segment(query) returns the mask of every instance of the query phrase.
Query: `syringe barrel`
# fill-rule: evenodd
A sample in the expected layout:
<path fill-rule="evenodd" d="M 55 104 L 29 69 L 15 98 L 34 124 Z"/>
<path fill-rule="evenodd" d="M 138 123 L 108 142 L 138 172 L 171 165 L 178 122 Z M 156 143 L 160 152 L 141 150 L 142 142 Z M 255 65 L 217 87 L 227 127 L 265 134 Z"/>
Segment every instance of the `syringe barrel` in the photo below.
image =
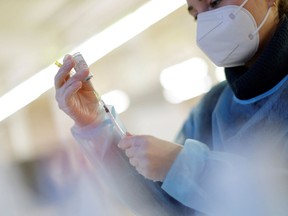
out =
<path fill-rule="evenodd" d="M 72 56 L 76 64 L 75 64 L 74 68 L 76 72 L 76 73 L 81 71 L 83 69 L 87 69 L 89 68 L 88 65 L 80 52 L 78 52 L 72 55 Z M 85 80 L 87 81 L 91 79 L 93 76 L 94 75 L 90 72 L 88 76 Z"/>
<path fill-rule="evenodd" d="M 80 72 L 80 70 L 84 68 L 88 68 L 88 66 L 86 62 L 81 53 L 78 52 L 72 55 L 72 56 L 76 64 L 75 64 L 74 68 L 76 72 Z"/>

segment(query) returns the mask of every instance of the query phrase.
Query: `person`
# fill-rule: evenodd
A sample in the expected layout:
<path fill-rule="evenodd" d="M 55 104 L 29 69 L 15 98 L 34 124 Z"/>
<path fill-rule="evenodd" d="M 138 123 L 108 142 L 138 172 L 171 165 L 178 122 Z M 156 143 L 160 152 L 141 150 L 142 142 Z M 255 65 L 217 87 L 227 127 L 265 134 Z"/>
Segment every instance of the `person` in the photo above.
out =
<path fill-rule="evenodd" d="M 98 178 L 106 184 L 112 194 L 116 197 L 136 215 L 180 215 L 245 216 L 288 215 L 288 168 L 288 61 L 288 2 L 284 0 L 187 0 L 189 13 L 197 20 L 197 44 L 210 59 L 217 65 L 225 68 L 226 81 L 220 83 L 213 87 L 192 110 L 177 137 L 175 143 L 147 135 L 134 135 L 127 133 L 123 138 L 119 135 L 99 105 L 90 83 L 82 81 L 89 75 L 89 68 L 84 68 L 72 77 L 68 76 L 75 63 L 70 55 L 65 56 L 64 63 L 55 77 L 56 98 L 60 108 L 74 120 L 75 124 L 72 128 L 72 133 L 92 162 Z"/>

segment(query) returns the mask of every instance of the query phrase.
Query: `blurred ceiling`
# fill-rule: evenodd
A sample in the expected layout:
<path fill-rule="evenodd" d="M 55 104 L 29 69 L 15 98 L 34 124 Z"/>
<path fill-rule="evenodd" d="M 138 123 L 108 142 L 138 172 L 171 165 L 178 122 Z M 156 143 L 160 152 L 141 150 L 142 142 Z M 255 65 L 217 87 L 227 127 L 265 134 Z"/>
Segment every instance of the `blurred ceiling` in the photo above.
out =
<path fill-rule="evenodd" d="M 90 68 L 94 75 L 92 81 L 97 91 L 101 94 L 117 89 L 124 91 L 130 98 L 130 108 L 119 116 L 131 134 L 148 134 L 172 141 L 191 108 L 202 96 L 196 97 L 177 105 L 169 103 L 165 100 L 162 93 L 163 89 L 159 80 L 160 74 L 163 69 L 195 57 L 200 57 L 207 60 L 209 74 L 213 82 L 216 82 L 215 68 L 195 45 L 195 31 L 196 23 L 187 12 L 187 6 L 183 6 L 115 49 L 97 61 L 91 63 Z M 105 29 L 132 12 L 143 6 L 149 0 L 126 0 L 118 1 L 112 0 L 0 0 L 0 98 L 16 86 L 51 65 L 58 59 L 69 53 L 85 41 Z M 2 165 L 12 162 L 13 163 L 33 165 L 40 170 L 45 161 L 52 165 L 50 170 L 44 169 L 40 174 L 46 173 L 41 179 L 47 186 L 47 191 L 56 191 L 49 182 L 61 178 L 60 184 L 68 179 L 62 175 L 68 176 L 69 180 L 67 185 L 73 185 L 83 198 L 82 191 L 71 183 L 70 178 L 74 171 L 83 168 L 83 161 L 71 161 L 60 152 L 64 150 L 76 158 L 80 156 L 79 147 L 71 134 L 70 129 L 73 123 L 71 119 L 59 110 L 54 98 L 55 91 L 53 87 L 29 104 L 0 123 L 0 178 L 7 177 L 8 181 L 0 180 L 1 186 L 9 197 L 3 196 L 4 206 L 1 210 L 17 211 L 21 215 L 49 215 L 42 213 L 44 207 L 51 208 L 53 204 L 49 201 L 48 207 L 43 205 L 42 198 L 40 206 L 34 207 L 30 210 L 18 200 L 30 201 L 28 196 L 24 196 L 15 181 L 23 182 L 22 177 L 15 176 L 11 169 L 1 169 Z M 0 105 L 0 115 L 5 109 L 5 105 L 9 109 L 15 105 L 12 101 L 11 104 Z M 74 205 L 68 205 L 58 198 L 55 203 L 67 206 L 72 206 L 74 212 Z M 58 69 L 51 66 L 51 73 L 54 77 Z M 191 68 L 191 74 L 199 73 L 198 68 Z M 164 5 L 168 2 L 181 0 L 161 0 Z M 99 51 L 99 47 L 92 47 L 95 51 L 95 56 Z M 150 13 L 143 16 L 143 20 L 150 18 Z M 188 84 L 187 89 L 192 89 L 194 84 Z M 31 170 L 26 174 L 32 179 Z M 36 86 L 30 86 L 32 93 Z M 6 204 L 12 201 L 12 207 Z M 39 206 L 39 196 L 36 202 Z M 43 85 L 42 82 L 34 85 Z M 159 12 L 164 8 L 159 7 Z M 115 39 L 120 35 L 115 34 Z"/>
<path fill-rule="evenodd" d="M 126 0 L 122 1 L 102 0 L 27 0 L 23 1 L 13 0 L 0 0 L 0 45 L 1 49 L 0 56 L 0 97 L 21 83 L 73 50 L 85 41 L 115 23 L 120 19 L 144 5 L 149 0 Z M 188 14 L 186 4 L 172 13 L 95 62 L 90 65 L 94 76 L 93 83 L 98 91 L 102 94 L 115 89 L 120 89 L 129 95 L 133 108 L 123 115 L 128 125 L 136 128 L 140 126 L 138 119 L 140 114 L 143 121 L 156 110 L 150 107 L 158 107 L 158 113 L 152 118 L 164 113 L 159 103 L 165 104 L 159 79 L 161 71 L 168 67 L 194 57 L 201 57 L 207 61 L 210 75 L 215 82 L 215 68 L 195 45 L 195 32 L 196 22 Z M 14 114 L 0 124 L 0 138 L 7 143 L 5 152 L 12 148 L 16 149 L 24 145 L 30 145 L 31 152 L 39 144 L 56 142 L 55 131 L 59 132 L 60 125 L 65 123 L 54 110 L 59 111 L 54 99 L 54 90 L 50 89 L 44 96 L 39 98 L 24 109 L 20 110 L 18 116 Z M 178 110 L 174 110 L 175 118 L 170 119 L 171 124 L 180 124 L 186 115 L 188 107 L 182 115 Z M 158 122 L 166 124 L 164 114 Z M 21 129 L 23 136 L 14 137 L 16 131 L 18 135 Z M 198 73 L 197 68 L 191 68 L 191 73 Z M 55 65 L 55 70 L 50 72 L 55 74 L 58 70 Z M 96 55 L 98 47 L 93 47 Z M 143 19 L 150 18 L 148 13 Z M 170 130 L 164 132 L 170 136 Z M 146 128 L 151 129 L 149 122 Z M 134 115 L 138 115 L 136 121 Z M 14 104 L 7 104 L 8 107 Z M 41 127 L 36 128 L 40 123 Z M 156 129 L 161 128 L 160 124 Z M 163 5 L 167 1 L 163 0 Z M 139 127 L 139 131 L 144 129 Z"/>
<path fill-rule="evenodd" d="M 1 16 L 0 23 L 0 46 L 2 51 L 0 54 L 0 68 L 1 72 L 0 87 L 0 95 L 2 95 L 17 85 L 38 72 L 52 63 L 92 36 L 100 32 L 126 15 L 134 11 L 148 1 L 146 0 L 128 0 L 122 1 L 100 0 L 60 0 L 51 2 L 47 0 L 27 0 L 23 1 L 9 0 L 1 0 L 0 15 Z M 170 15 L 124 45 L 108 55 L 95 68 L 93 72 L 97 71 L 99 76 L 107 88 L 111 88 L 116 83 L 122 83 L 127 91 L 131 84 L 132 93 L 136 93 L 134 87 L 137 86 L 138 91 L 141 91 L 137 80 L 141 74 L 141 83 L 147 91 L 147 82 L 158 81 L 160 71 L 162 67 L 170 65 L 189 58 L 193 55 L 198 55 L 197 50 L 195 47 L 193 34 L 195 23 L 191 18 L 186 11 L 186 6 L 183 7 Z M 110 77 L 115 77 L 114 82 Z M 97 46 L 94 51 L 97 52 Z"/>
<path fill-rule="evenodd" d="M 1 16 L 0 23 L 0 44 L 1 48 L 0 59 L 0 68 L 1 72 L 0 87 L 0 96 L 15 86 L 39 71 L 43 68 L 49 65 L 76 46 L 93 35 L 101 31 L 128 13 L 134 10 L 147 1 L 143 0 L 128 0 L 124 1 L 94 0 L 60 0 L 56 1 L 40 0 L 29 0 L 25 1 L 9 0 L 1 0 L 0 15 Z"/>

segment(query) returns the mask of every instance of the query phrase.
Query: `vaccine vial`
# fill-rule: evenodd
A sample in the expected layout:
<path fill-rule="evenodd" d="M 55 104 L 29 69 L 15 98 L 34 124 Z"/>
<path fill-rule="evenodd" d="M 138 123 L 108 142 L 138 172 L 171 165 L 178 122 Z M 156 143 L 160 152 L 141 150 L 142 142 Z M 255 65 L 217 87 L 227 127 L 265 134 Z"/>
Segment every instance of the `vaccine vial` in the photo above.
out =
<path fill-rule="evenodd" d="M 76 73 L 80 71 L 84 68 L 87 69 L 89 68 L 85 60 L 80 52 L 78 52 L 72 55 L 72 56 L 76 64 L 75 64 L 74 68 L 76 72 Z M 94 75 L 90 72 L 88 76 L 85 79 L 85 81 L 89 81 L 93 76 Z"/>

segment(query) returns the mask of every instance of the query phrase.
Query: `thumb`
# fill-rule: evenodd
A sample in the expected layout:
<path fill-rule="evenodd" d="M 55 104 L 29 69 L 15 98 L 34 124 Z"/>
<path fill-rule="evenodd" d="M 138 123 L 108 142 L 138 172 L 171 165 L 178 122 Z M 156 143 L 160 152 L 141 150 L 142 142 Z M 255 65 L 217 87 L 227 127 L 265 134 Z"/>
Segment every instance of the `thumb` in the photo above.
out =
<path fill-rule="evenodd" d="M 133 144 L 133 138 L 132 140 L 133 136 L 129 133 L 126 133 L 127 136 L 126 136 L 120 140 L 119 144 L 118 142 L 118 147 L 122 149 L 123 150 L 130 148 Z"/>
<path fill-rule="evenodd" d="M 130 132 L 126 132 L 126 136 L 133 136 Z"/>

